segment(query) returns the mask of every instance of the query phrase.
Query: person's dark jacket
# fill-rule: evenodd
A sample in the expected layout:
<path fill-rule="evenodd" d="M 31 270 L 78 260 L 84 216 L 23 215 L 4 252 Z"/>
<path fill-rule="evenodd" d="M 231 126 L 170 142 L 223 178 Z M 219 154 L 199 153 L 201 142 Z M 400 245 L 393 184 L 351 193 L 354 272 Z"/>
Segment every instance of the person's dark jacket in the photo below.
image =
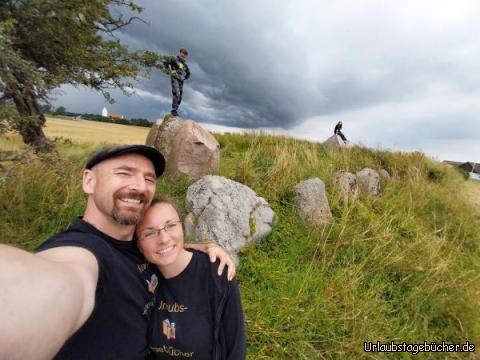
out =
<path fill-rule="evenodd" d="M 337 123 L 334 129 L 334 134 L 337 135 L 340 131 L 341 133 L 342 126 L 342 125 L 343 124 Z"/>
<path fill-rule="evenodd" d="M 171 76 L 178 80 L 183 81 L 187 80 L 190 76 L 190 71 L 188 66 L 184 60 L 178 56 L 177 57 L 169 56 L 164 59 L 163 63 L 166 68 L 170 71 L 170 76 Z"/>

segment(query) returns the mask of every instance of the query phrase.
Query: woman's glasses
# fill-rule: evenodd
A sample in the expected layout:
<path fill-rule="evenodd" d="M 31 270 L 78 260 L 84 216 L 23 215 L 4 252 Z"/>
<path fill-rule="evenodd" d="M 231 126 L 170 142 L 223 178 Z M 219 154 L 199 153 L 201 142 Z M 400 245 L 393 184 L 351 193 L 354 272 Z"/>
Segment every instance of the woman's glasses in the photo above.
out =
<path fill-rule="evenodd" d="M 153 228 L 145 229 L 145 230 L 141 232 L 141 238 L 145 240 L 148 240 L 156 238 L 160 233 L 163 229 L 167 234 L 172 234 L 176 232 L 179 228 L 181 225 L 181 221 L 174 221 L 172 222 L 166 223 L 164 227 L 160 228 Z"/>

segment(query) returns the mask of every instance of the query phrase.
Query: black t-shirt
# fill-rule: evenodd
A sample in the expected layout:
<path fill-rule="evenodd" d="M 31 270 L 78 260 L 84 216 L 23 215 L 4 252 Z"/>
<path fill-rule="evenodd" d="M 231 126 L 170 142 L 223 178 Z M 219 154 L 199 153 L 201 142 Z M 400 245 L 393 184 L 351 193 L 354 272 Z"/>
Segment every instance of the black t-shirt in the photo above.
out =
<path fill-rule="evenodd" d="M 159 273 L 160 280 L 156 293 L 155 304 L 152 308 L 149 335 L 149 342 L 151 353 L 150 359 L 203 359 L 208 360 L 212 359 L 212 355 L 214 319 L 211 294 L 215 290 L 211 288 L 213 284 L 209 279 L 211 271 L 209 269 L 211 265 L 206 255 L 195 251 L 190 262 L 183 272 L 174 278 L 166 279 Z"/>
<path fill-rule="evenodd" d="M 137 247 L 136 241 L 122 241 L 112 238 L 81 219 L 77 219 L 67 231 L 55 236 L 39 246 L 38 251 L 61 246 L 79 246 L 92 252 L 96 258 L 99 266 L 99 274 L 96 292 L 95 306 L 91 315 L 85 323 L 65 344 L 55 358 L 73 360 L 77 359 L 94 360 L 112 359 L 119 360 L 123 359 L 128 360 L 143 359 L 147 348 L 147 312 L 152 296 L 148 291 L 148 285 L 146 281 L 151 276 L 146 269 L 143 258 Z"/>

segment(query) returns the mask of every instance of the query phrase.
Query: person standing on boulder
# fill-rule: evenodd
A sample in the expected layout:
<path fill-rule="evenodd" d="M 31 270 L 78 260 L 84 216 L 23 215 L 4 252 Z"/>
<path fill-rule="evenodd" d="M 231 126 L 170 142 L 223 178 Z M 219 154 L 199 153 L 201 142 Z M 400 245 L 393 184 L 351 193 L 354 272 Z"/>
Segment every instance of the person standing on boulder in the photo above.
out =
<path fill-rule="evenodd" d="M 190 71 L 188 66 L 186 63 L 186 59 L 188 56 L 188 51 L 184 48 L 180 48 L 178 57 L 171 56 L 165 57 L 163 61 L 163 65 L 167 71 L 171 78 L 172 98 L 172 105 L 171 114 L 174 116 L 178 116 L 178 109 L 182 100 L 183 90 L 183 85 L 184 81 L 190 77 Z"/>
<path fill-rule="evenodd" d="M 347 139 L 344 135 L 341 130 L 342 128 L 342 121 L 339 121 L 336 125 L 334 129 L 334 134 L 340 136 L 344 143 L 347 143 Z"/>

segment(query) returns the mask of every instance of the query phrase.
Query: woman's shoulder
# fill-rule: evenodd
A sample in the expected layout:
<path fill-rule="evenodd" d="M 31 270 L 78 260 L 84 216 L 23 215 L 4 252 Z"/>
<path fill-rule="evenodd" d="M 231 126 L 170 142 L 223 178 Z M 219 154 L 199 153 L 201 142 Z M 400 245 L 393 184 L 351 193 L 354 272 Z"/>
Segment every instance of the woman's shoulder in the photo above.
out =
<path fill-rule="evenodd" d="M 229 287 L 229 282 L 227 278 L 227 271 L 226 266 L 220 276 L 217 272 L 220 262 L 218 259 L 214 262 L 211 262 L 209 257 L 207 254 L 197 250 L 193 250 L 193 256 L 192 258 L 195 262 L 198 270 L 207 272 L 209 276 L 215 284 L 219 290 L 223 291 Z"/>

